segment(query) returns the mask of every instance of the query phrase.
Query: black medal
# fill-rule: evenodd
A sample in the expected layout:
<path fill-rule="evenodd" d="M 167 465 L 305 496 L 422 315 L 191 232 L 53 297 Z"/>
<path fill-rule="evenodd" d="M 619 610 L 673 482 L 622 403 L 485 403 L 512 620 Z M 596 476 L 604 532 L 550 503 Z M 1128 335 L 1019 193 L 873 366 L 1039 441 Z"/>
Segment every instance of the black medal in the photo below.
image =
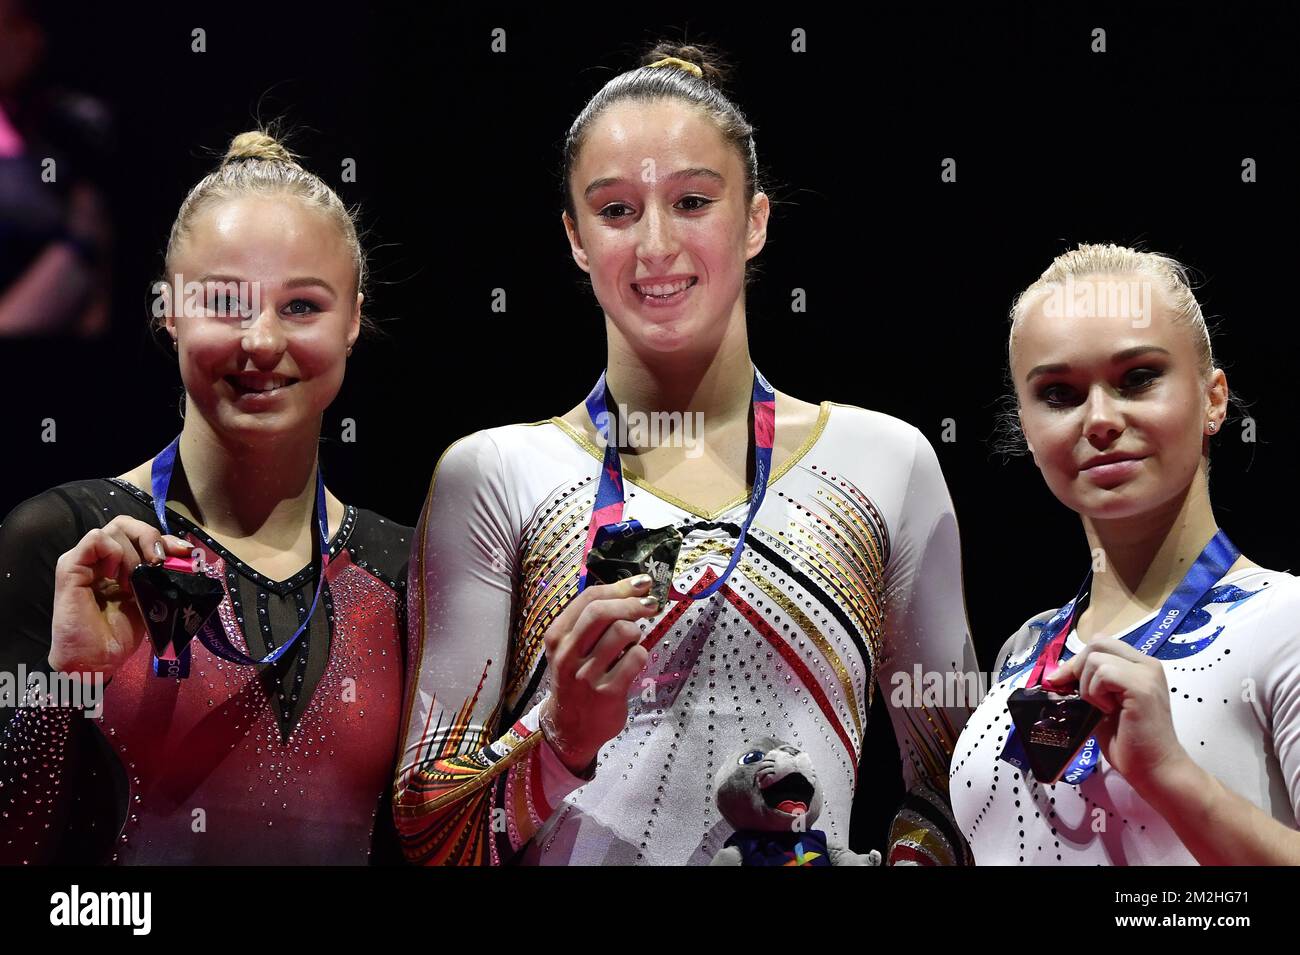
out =
<path fill-rule="evenodd" d="M 1014 725 L 1008 733 L 1000 758 L 1024 770 L 1029 769 L 1040 783 L 1051 784 L 1062 778 L 1073 786 L 1085 780 L 1100 764 L 1100 745 L 1092 733 L 1104 714 L 1082 699 L 1077 689 L 1062 694 L 1047 676 L 1056 668 L 1075 619 L 1087 601 L 1093 574 L 1089 571 L 1076 596 L 1045 625 L 1045 642 L 1023 687 L 1009 694 L 1007 703 Z M 1152 657 L 1189 617 L 1189 613 L 1227 572 L 1241 554 L 1221 529 L 1217 531 L 1144 631 L 1135 649 Z"/>
<path fill-rule="evenodd" d="M 652 529 L 638 527 L 621 534 L 617 533 L 604 536 L 589 552 L 587 563 L 588 576 L 591 581 L 606 584 L 647 573 L 652 579 L 651 594 L 657 598 L 661 607 L 665 605 L 678 555 L 683 541 L 681 534 L 676 528 L 670 526 Z"/>
<path fill-rule="evenodd" d="M 1009 696 L 1007 704 L 1034 776 L 1040 783 L 1051 784 L 1058 780 L 1071 760 L 1089 738 L 1104 714 L 1097 708 L 1082 700 L 1078 693 L 1060 694 L 1039 686 L 1014 690 Z"/>
<path fill-rule="evenodd" d="M 220 582 L 203 574 L 194 572 L 190 561 L 179 558 L 168 558 L 163 564 L 155 565 L 140 563 L 131 574 L 132 589 L 148 632 L 157 660 L 170 662 L 182 660 L 191 639 L 205 625 L 222 601 L 225 592 Z"/>

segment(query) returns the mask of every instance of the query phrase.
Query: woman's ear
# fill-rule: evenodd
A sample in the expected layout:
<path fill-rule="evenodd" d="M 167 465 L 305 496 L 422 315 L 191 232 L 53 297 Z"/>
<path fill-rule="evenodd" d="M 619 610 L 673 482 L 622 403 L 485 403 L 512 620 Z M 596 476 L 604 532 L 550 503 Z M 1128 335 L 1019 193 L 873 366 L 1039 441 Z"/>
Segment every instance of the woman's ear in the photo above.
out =
<path fill-rule="evenodd" d="M 1214 431 L 1222 429 L 1227 413 L 1229 393 L 1226 376 L 1222 368 L 1214 368 L 1210 376 L 1207 389 L 1206 423 L 1214 422 Z"/>
<path fill-rule="evenodd" d="M 584 272 L 590 273 L 589 263 L 587 253 L 582 247 L 580 236 L 576 224 L 566 211 L 562 213 L 562 221 L 571 246 L 571 253 L 575 261 Z"/>
<path fill-rule="evenodd" d="M 161 325 L 172 342 L 175 350 L 178 350 L 178 330 L 176 322 L 176 309 L 173 307 L 168 307 L 162 317 Z"/>
<path fill-rule="evenodd" d="M 1038 460 L 1036 452 L 1033 445 L 1029 440 L 1024 430 L 1023 420 L 1017 412 L 1017 419 L 1020 432 L 1025 439 L 1026 445 L 1036 466 L 1042 467 Z"/>
<path fill-rule="evenodd" d="M 356 297 L 354 309 L 349 321 L 347 336 L 347 345 L 349 352 L 355 344 L 359 336 L 361 328 L 361 322 L 362 306 L 364 299 L 364 294 L 359 292 Z"/>
<path fill-rule="evenodd" d="M 759 192 L 753 198 L 750 205 L 746 241 L 746 260 L 752 258 L 760 252 L 765 244 L 770 211 L 770 202 L 768 197 L 765 193 Z"/>

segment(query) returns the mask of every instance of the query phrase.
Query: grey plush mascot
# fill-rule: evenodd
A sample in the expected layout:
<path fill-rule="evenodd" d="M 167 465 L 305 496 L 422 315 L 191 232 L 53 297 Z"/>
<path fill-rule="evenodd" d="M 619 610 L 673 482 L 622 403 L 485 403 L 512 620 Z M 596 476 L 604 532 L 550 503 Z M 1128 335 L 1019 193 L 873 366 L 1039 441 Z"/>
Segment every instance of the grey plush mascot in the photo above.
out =
<path fill-rule="evenodd" d="M 825 833 L 810 828 L 822 810 L 822 792 L 810 757 L 796 746 L 768 737 L 747 744 L 724 763 L 714 778 L 715 799 L 721 814 L 736 830 L 712 860 L 711 865 L 839 866 L 843 865 L 880 866 L 882 857 L 877 850 L 863 855 L 827 842 Z"/>

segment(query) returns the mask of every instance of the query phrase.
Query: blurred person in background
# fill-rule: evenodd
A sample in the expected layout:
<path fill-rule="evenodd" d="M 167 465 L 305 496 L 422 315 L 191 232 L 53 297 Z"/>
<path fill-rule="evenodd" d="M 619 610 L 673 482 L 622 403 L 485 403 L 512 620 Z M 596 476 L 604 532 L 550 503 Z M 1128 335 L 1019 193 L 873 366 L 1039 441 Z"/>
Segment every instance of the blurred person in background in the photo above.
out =
<path fill-rule="evenodd" d="M 110 300 L 109 258 L 112 230 L 99 177 L 106 171 L 112 143 L 111 115 L 105 104 L 92 97 L 55 86 L 43 72 L 50 49 L 49 15 L 29 0 L 0 0 L 0 334 L 11 336 L 57 334 L 89 336 L 102 332 L 108 324 Z"/>

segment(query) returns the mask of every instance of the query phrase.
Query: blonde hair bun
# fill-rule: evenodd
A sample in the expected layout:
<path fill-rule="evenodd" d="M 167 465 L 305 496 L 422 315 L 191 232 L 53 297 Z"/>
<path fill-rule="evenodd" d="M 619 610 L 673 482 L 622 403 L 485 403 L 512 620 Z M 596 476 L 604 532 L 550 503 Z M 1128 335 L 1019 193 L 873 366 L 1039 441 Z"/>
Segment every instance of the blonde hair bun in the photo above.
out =
<path fill-rule="evenodd" d="M 260 130 L 242 132 L 233 138 L 222 161 L 222 165 L 247 160 L 274 161 L 296 166 L 297 162 L 293 154 L 275 138 Z"/>

